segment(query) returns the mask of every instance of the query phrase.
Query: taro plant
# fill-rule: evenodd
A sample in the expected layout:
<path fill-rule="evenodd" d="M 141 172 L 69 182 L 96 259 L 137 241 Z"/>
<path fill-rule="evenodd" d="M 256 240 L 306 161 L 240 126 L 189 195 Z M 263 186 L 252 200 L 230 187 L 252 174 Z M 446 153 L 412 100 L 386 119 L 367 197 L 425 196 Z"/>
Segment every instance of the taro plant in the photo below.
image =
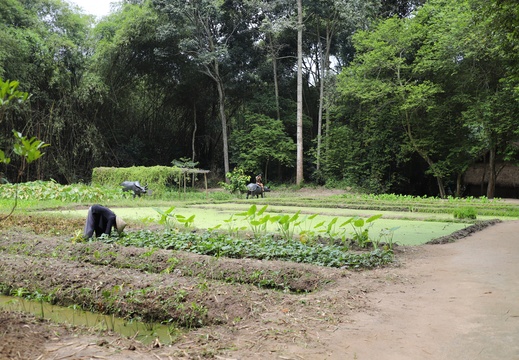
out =
<path fill-rule="evenodd" d="M 369 234 L 369 229 L 372 225 L 372 222 L 382 217 L 382 214 L 378 214 L 372 216 L 365 220 L 359 217 L 353 217 L 349 219 L 345 222 L 341 224 L 341 228 L 342 227 L 349 224 L 352 226 L 354 232 L 353 236 L 353 240 L 356 242 L 359 247 L 364 248 L 368 245 L 370 241 Z"/>
<path fill-rule="evenodd" d="M 394 241 L 393 243 L 394 232 L 400 227 L 394 227 L 392 228 L 385 228 L 380 231 L 379 237 L 378 239 L 373 241 L 373 246 L 374 250 L 378 249 L 379 245 L 383 244 L 385 250 L 393 250 Z"/>
<path fill-rule="evenodd" d="M 12 128 L 14 139 L 12 151 L 22 159 L 21 165 L 18 170 L 18 180 L 20 180 L 25 171 L 27 166 L 40 158 L 44 154 L 41 150 L 50 145 L 34 137 L 28 138 Z M 33 95 L 18 90 L 19 82 L 17 81 L 4 80 L 0 77 L 0 123 L 14 104 L 24 104 Z M 3 221 L 12 215 L 17 206 L 18 198 L 18 181 L 15 185 L 15 194 L 13 206 L 9 214 L 1 218 L 0 221 Z M 0 150 L 0 162 L 6 165 L 10 164 L 11 160 L 1 148 Z"/>
<path fill-rule="evenodd" d="M 338 224 L 338 219 L 339 218 L 335 217 L 327 223 L 323 221 L 319 223 L 314 227 L 317 229 L 321 229 L 317 231 L 324 234 L 328 237 L 330 244 L 333 244 L 336 240 L 340 240 L 345 247 L 347 238 L 348 233 L 346 231 L 345 227 L 349 222 L 347 221 L 339 225 Z"/>
<path fill-rule="evenodd" d="M 182 215 L 178 214 L 176 215 L 176 219 L 178 223 L 183 225 L 184 228 L 188 229 L 192 227 L 194 222 L 195 214 L 191 215 L 190 217 L 186 217 Z"/>
<path fill-rule="evenodd" d="M 307 243 L 312 241 L 315 237 L 315 232 L 312 227 L 312 220 L 319 215 L 317 214 L 311 214 L 313 215 L 308 215 L 304 216 L 298 224 L 300 230 L 299 231 L 299 238 L 302 243 Z"/>
<path fill-rule="evenodd" d="M 161 216 L 158 222 L 160 225 L 164 225 L 166 229 L 170 230 L 175 227 L 179 227 L 182 226 L 187 229 L 192 227 L 194 222 L 195 214 L 187 218 L 184 216 L 173 212 L 175 208 L 174 205 L 168 209 L 163 211 L 163 210 L 156 208 L 153 209 L 158 212 Z"/>
<path fill-rule="evenodd" d="M 236 219 L 234 214 L 233 214 L 227 219 L 223 220 L 227 225 L 227 232 L 229 236 L 238 236 L 239 232 L 247 229 L 247 227 L 245 226 L 241 226 L 237 225 L 238 219 Z M 215 226 L 207 229 L 211 232 L 220 228 L 221 228 L 222 224 L 218 224 Z"/>
<path fill-rule="evenodd" d="M 243 216 L 248 223 L 251 230 L 256 238 L 266 233 L 267 228 L 267 224 L 271 217 L 267 214 L 263 215 L 269 205 L 264 205 L 261 209 L 257 209 L 257 205 L 252 205 L 247 212 L 236 214 L 238 216 Z"/>
<path fill-rule="evenodd" d="M 158 222 L 161 225 L 165 226 L 166 229 L 170 229 L 174 227 L 174 221 L 175 217 L 173 211 L 176 208 L 173 206 L 168 209 L 163 211 L 163 210 L 156 208 L 153 209 L 158 212 L 161 216 Z"/>
<path fill-rule="evenodd" d="M 295 228 L 300 225 L 301 221 L 298 221 L 300 213 L 300 209 L 292 216 L 286 215 L 279 215 L 271 217 L 270 221 L 277 223 L 280 233 L 282 238 L 286 240 L 292 240 L 294 236 Z"/>
<path fill-rule="evenodd" d="M 322 233 L 326 234 L 326 235 L 332 244 L 335 239 L 336 231 L 336 226 L 338 219 L 339 218 L 335 217 L 326 224 L 325 220 L 319 223 L 315 226 L 316 229 L 320 229 L 319 232 Z"/>

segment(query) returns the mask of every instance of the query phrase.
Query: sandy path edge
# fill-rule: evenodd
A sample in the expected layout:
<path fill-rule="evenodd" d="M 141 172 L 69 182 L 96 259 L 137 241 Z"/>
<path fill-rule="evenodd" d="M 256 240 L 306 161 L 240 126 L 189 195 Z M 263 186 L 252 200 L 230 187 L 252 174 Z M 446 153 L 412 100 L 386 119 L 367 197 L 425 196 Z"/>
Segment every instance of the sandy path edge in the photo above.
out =
<path fill-rule="evenodd" d="M 375 309 L 368 313 L 356 313 L 350 323 L 342 324 L 328 339 L 329 349 L 315 358 L 338 359 L 400 359 L 519 359 L 519 221 L 511 221 L 498 224 L 451 244 L 424 246 L 422 255 L 388 272 L 387 277 L 405 280 L 380 288 L 368 296 Z"/>

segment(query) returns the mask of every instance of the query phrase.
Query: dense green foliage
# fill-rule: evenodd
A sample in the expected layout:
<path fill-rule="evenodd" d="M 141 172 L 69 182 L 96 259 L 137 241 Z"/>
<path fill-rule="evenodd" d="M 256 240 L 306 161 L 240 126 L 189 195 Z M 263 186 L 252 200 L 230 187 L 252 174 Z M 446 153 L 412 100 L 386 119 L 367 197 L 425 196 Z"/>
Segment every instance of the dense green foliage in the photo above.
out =
<path fill-rule="evenodd" d="M 502 80 L 508 76 L 504 58 L 493 53 L 496 39 L 488 22 L 478 20 L 477 1 L 457 1 L 431 0 L 416 12 L 416 16 L 405 19 L 392 18 L 381 22 L 372 30 L 358 32 L 354 37 L 357 53 L 352 65 L 340 74 L 338 88 L 344 100 L 343 104 L 338 103 L 345 120 L 351 122 L 340 126 L 348 129 L 341 132 L 345 137 L 360 144 L 363 153 L 351 155 L 344 151 L 340 154 L 358 168 L 347 166 L 338 170 L 347 174 L 363 171 L 366 177 L 375 181 L 359 184 L 376 191 L 398 186 L 409 186 L 409 178 L 401 178 L 402 169 L 412 164 L 412 155 L 416 153 L 422 160 L 422 168 L 436 179 L 437 193 L 442 197 L 446 196 L 445 180 L 458 181 L 456 189 L 459 193 L 462 175 L 472 163 L 482 157 L 488 157 L 490 175 L 487 197 L 493 198 L 496 175 L 496 162 L 516 161 L 517 149 L 514 142 L 517 137 L 517 121 L 512 114 L 519 109 L 512 90 L 504 86 Z M 365 156 L 367 161 L 361 169 L 356 161 L 359 155 Z M 361 103 L 361 107 L 346 109 L 344 104 Z M 360 131 L 351 132 L 352 125 Z M 399 139 L 397 144 L 388 138 Z M 366 126 L 370 131 L 361 132 Z"/>
<path fill-rule="evenodd" d="M 232 171 L 227 173 L 226 178 L 228 179 L 228 183 L 222 181 L 220 184 L 223 188 L 233 194 L 239 195 L 247 192 L 247 185 L 250 181 L 251 177 L 245 174 L 245 170 L 241 168 L 236 168 Z"/>
<path fill-rule="evenodd" d="M 307 245 L 298 241 L 277 239 L 270 236 L 266 236 L 259 239 L 244 239 L 221 234 L 211 233 L 198 234 L 189 232 L 166 231 L 158 232 L 145 230 L 126 235 L 122 238 L 112 237 L 103 237 L 99 240 L 108 242 L 115 241 L 121 245 L 142 247 L 159 248 L 171 250 L 179 250 L 218 257 L 223 256 L 233 258 L 252 258 L 268 260 L 281 260 L 312 264 L 321 266 L 359 268 L 370 268 L 390 263 L 393 259 L 392 251 L 380 250 L 358 254 L 346 251 L 343 247 L 330 245 Z"/>
<path fill-rule="evenodd" d="M 245 114 L 243 121 L 239 122 L 231 137 L 232 151 L 235 155 L 233 162 L 239 164 L 241 168 L 250 173 L 257 174 L 263 172 L 263 179 L 267 183 L 268 175 L 268 170 L 271 165 L 282 165 L 288 167 L 293 167 L 295 162 L 295 151 L 296 147 L 294 141 L 285 133 L 283 124 L 281 120 L 276 120 L 260 114 Z"/>
<path fill-rule="evenodd" d="M 91 181 L 92 185 L 101 186 L 107 186 L 118 187 L 124 181 L 139 181 L 141 185 L 149 184 L 156 196 L 161 196 L 174 185 L 182 184 L 183 178 L 181 169 L 175 166 L 172 167 L 160 166 L 149 167 L 135 166 L 127 168 L 105 168 L 107 167 L 94 168 Z"/>
<path fill-rule="evenodd" d="M 57 200 L 68 203 L 78 203 L 82 202 L 91 203 L 102 203 L 116 199 L 124 198 L 121 188 L 109 187 L 93 186 L 82 184 L 77 184 L 63 185 L 59 184 L 54 181 L 36 181 L 20 184 L 1 184 L 0 199 L 13 200 L 17 195 L 20 200 L 42 201 L 49 200 Z"/>
<path fill-rule="evenodd" d="M 114 12 L 97 22 L 60 0 L 8 0 L 0 4 L 0 78 L 16 80 L 21 91 L 31 93 L 30 106 L 0 114 L 0 149 L 11 150 L 12 129 L 51 145 L 32 171 L 24 172 L 19 180 L 17 170 L 23 167 L 23 160 L 15 159 L 4 171 L 10 181 L 54 180 L 60 183 L 90 182 L 94 167 L 170 166 L 173 159 L 186 158 L 209 170 L 216 185 L 236 166 L 247 170 L 249 177 L 260 170 L 274 182 L 293 181 L 296 152 L 296 100 L 297 46 L 296 1 L 220 1 L 148 0 L 122 1 Z M 475 162 L 486 162 L 489 170 L 487 197 L 493 199 L 495 185 L 499 178 L 499 163 L 517 163 L 519 64 L 517 60 L 517 10 L 514 1 L 452 0 L 313 0 L 304 2 L 303 53 L 303 120 L 304 178 L 308 181 L 358 188 L 377 193 L 389 192 L 447 197 L 447 188 L 462 196 L 463 174 Z"/>
<path fill-rule="evenodd" d="M 33 137 L 29 138 L 16 130 L 12 129 L 14 140 L 11 145 L 13 153 L 20 157 L 22 165 L 18 168 L 18 177 L 24 172 L 26 165 L 38 160 L 43 154 L 41 150 L 50 145 Z M 10 112 L 17 109 L 18 106 L 22 106 L 26 103 L 30 96 L 27 92 L 18 91 L 19 82 L 15 81 L 3 80 L 0 76 L 0 122 L 2 122 L 4 117 L 7 117 Z M 11 158 L 7 156 L 4 150 L 0 148 L 0 163 L 7 164 L 11 163 Z"/>

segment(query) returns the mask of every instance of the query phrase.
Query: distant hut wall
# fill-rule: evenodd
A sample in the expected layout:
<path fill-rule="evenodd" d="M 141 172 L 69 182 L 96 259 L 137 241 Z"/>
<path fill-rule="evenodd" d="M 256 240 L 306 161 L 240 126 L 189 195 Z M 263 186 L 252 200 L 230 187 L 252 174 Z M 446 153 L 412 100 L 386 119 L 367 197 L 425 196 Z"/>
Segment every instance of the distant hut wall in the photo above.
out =
<path fill-rule="evenodd" d="M 496 180 L 495 196 L 503 198 L 519 198 L 519 166 L 506 163 L 496 164 L 496 171 L 498 172 Z M 466 190 L 465 195 L 470 196 L 482 196 L 486 195 L 487 187 L 489 176 L 488 164 L 475 164 L 468 169 L 464 175 L 463 181 L 466 186 Z"/>

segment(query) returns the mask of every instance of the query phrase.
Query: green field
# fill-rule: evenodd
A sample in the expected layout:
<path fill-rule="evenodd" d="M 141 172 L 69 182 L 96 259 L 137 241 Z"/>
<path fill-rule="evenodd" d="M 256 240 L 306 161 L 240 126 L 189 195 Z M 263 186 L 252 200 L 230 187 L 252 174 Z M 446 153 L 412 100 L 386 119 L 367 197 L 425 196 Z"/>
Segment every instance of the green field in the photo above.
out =
<path fill-rule="evenodd" d="M 75 217 L 75 221 L 86 218 L 87 207 L 94 203 L 102 204 L 112 209 L 129 223 L 127 230 L 147 228 L 160 229 L 158 209 L 163 212 L 174 207 L 172 214 L 181 215 L 187 218 L 194 216 L 194 220 L 189 229 L 210 229 L 218 226 L 221 231 L 231 233 L 229 226 L 231 217 L 234 229 L 240 228 L 245 235 L 251 235 L 252 227 L 240 214 L 249 211 L 254 203 L 257 209 L 268 206 L 264 214 L 291 216 L 300 211 L 298 221 L 313 215 L 318 216 L 312 220 L 303 221 L 293 229 L 296 235 L 300 231 L 314 232 L 310 235 L 328 235 L 320 231 L 337 218 L 334 228 L 354 217 L 367 218 L 379 214 L 383 216 L 370 224 L 369 239 L 378 240 L 381 229 L 393 229 L 393 241 L 403 245 L 416 245 L 450 234 L 482 220 L 499 219 L 503 221 L 519 219 L 519 202 L 500 199 L 449 197 L 445 199 L 392 194 L 371 194 L 331 192 L 323 188 L 280 188 L 271 192 L 266 198 L 250 199 L 223 191 L 190 191 L 186 193 L 169 192 L 160 197 L 148 196 L 134 199 L 119 188 L 109 187 L 96 187 L 80 184 L 63 186 L 56 183 L 39 181 L 17 185 L 4 185 L 0 194 L 0 211 L 6 215 L 11 209 L 15 195 L 17 194 L 17 213 L 54 215 Z M 279 234 L 278 223 L 268 221 L 266 225 L 266 232 Z M 343 237 L 354 233 L 350 224 L 341 230 Z M 323 227 L 315 230 L 315 224 L 324 223 Z M 334 237 L 331 231 L 328 237 Z M 258 214 L 257 221 L 262 215 Z M 72 231 L 71 236 L 77 235 Z"/>
<path fill-rule="evenodd" d="M 393 240 L 401 245 L 416 245 L 425 243 L 430 240 L 446 235 L 470 225 L 469 223 L 453 222 L 451 214 L 428 214 L 424 222 L 424 214 L 389 212 L 384 211 L 320 208 L 304 207 L 301 217 L 306 215 L 319 214 L 315 219 L 306 221 L 303 226 L 310 228 L 322 221 L 328 222 L 337 216 L 339 224 L 354 216 L 367 217 L 378 214 L 383 214 L 382 218 L 374 221 L 369 231 L 371 236 L 378 236 L 380 230 L 386 228 L 390 229 L 395 228 Z M 175 207 L 174 213 L 188 217 L 195 214 L 194 227 L 200 229 L 207 229 L 221 224 L 221 229 L 225 230 L 228 225 L 224 222 L 233 215 L 242 226 L 247 226 L 247 222 L 235 214 L 246 211 L 250 204 L 242 204 L 230 203 L 228 204 L 210 204 Z M 147 224 L 157 223 L 160 218 L 159 214 L 153 207 L 142 207 L 134 208 L 122 207 L 113 209 L 116 213 L 130 223 L 126 231 L 131 231 L 131 222 L 141 222 Z M 265 212 L 273 215 L 278 214 L 287 214 L 292 215 L 297 211 L 295 207 L 281 206 L 269 206 Z M 59 214 L 65 216 L 86 217 L 87 209 L 77 210 L 46 211 L 46 213 Z M 267 227 L 269 232 L 276 232 L 277 226 L 269 223 Z M 160 207 L 161 211 L 168 208 Z"/>

